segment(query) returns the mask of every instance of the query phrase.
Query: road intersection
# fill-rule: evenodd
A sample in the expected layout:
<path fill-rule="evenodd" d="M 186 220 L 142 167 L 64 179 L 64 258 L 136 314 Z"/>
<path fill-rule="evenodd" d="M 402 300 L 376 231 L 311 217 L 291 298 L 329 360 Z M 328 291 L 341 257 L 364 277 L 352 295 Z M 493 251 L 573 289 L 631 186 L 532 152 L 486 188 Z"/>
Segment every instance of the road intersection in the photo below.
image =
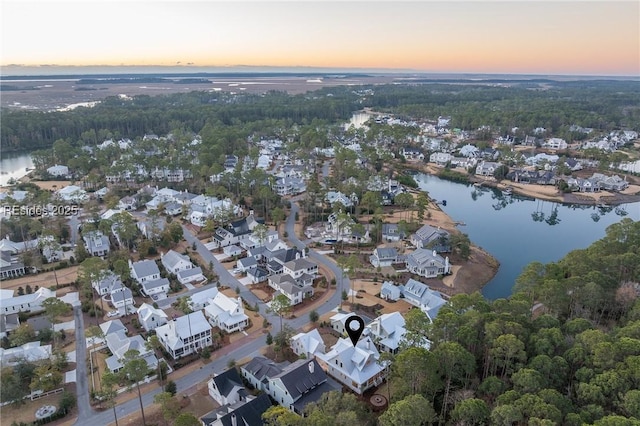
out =
<path fill-rule="evenodd" d="M 177 392 L 184 394 L 197 383 L 207 380 L 215 374 L 226 370 L 229 362 L 257 355 L 266 344 L 261 334 L 247 336 L 228 346 L 220 349 L 214 353 L 215 360 L 203 367 L 174 380 L 177 386 Z M 221 283 L 230 287 L 240 289 L 239 295 L 251 306 L 258 305 L 260 314 L 272 324 L 272 334 L 279 333 L 279 316 L 268 312 L 266 305 L 226 269 L 200 241 L 183 226 L 184 238 L 191 247 L 195 244 L 196 251 L 206 263 L 212 265 Z M 92 409 L 89 403 L 86 364 L 82 373 L 78 367 L 78 385 L 77 389 L 79 414 L 74 426 L 95 425 L 107 425 L 114 422 L 112 409 L 99 412 Z M 350 283 L 347 277 L 343 275 L 335 262 L 311 249 L 307 256 L 326 268 L 336 277 L 343 276 L 342 288 L 349 290 Z M 307 248 L 305 243 L 298 239 L 295 233 L 295 218 L 299 210 L 298 204 L 292 201 L 291 210 L 285 225 L 289 241 L 302 251 Z M 341 291 L 334 291 L 326 301 L 315 309 L 320 316 L 335 309 L 341 302 Z M 118 419 L 139 411 L 140 407 L 136 397 L 116 406 Z M 299 330 L 310 321 L 303 315 L 290 319 L 286 319 L 282 322 L 295 330 Z M 159 387 L 142 394 L 142 402 L 145 407 L 152 405 L 154 396 L 163 390 Z M 80 343 L 85 341 L 82 321 L 80 320 L 76 329 L 76 340 Z M 86 359 L 86 345 L 78 344 L 85 347 L 78 350 L 78 360 Z M 169 306 L 176 298 L 175 296 L 159 302 L 160 307 Z M 184 296 L 194 294 L 205 289 L 196 289 L 180 295 Z"/>

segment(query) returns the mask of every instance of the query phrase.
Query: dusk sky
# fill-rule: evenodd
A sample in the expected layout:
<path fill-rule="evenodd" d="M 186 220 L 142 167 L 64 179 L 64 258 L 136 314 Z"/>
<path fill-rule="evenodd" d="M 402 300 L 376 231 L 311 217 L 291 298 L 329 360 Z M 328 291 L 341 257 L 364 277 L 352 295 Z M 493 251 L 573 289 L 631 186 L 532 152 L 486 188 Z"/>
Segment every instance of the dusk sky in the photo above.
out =
<path fill-rule="evenodd" d="M 402 2 L 380 1 L 225 2 L 217 1 L 150 1 L 128 2 L 87 0 L 65 2 L 55 1 L 1 0 L 2 34 L 0 61 L 6 75 L 8 65 L 101 65 L 286 66 L 393 69 L 439 72 L 611 75 L 640 76 L 640 2 L 636 0 L 618 1 L 418 1 Z"/>

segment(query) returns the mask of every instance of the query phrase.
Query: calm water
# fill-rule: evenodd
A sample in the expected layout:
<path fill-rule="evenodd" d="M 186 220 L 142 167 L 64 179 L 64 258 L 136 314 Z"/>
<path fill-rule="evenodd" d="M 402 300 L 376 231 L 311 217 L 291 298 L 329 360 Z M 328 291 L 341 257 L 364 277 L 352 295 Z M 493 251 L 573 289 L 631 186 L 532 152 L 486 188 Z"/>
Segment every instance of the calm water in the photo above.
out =
<path fill-rule="evenodd" d="M 6 186 L 11 178 L 16 180 L 26 175 L 26 168 L 33 168 L 33 162 L 30 153 L 22 152 L 17 152 L 13 153 L 9 153 L 3 154 L 0 160 L 0 186 Z"/>
<path fill-rule="evenodd" d="M 585 248 L 595 241 L 603 237 L 608 226 L 619 221 L 624 217 L 640 221 L 640 203 L 622 205 L 618 209 L 612 208 L 603 209 L 595 206 L 564 205 L 547 201 L 521 198 L 517 196 L 505 197 L 499 191 L 486 188 L 481 190 L 472 186 L 445 181 L 431 175 L 419 174 L 414 177 L 422 189 L 428 191 L 430 196 L 438 200 L 446 200 L 448 205 L 441 208 L 454 220 L 463 222 L 467 225 L 458 227 L 461 231 L 468 234 L 471 241 L 489 252 L 499 261 L 501 265 L 497 274 L 483 289 L 483 293 L 489 300 L 509 296 L 516 279 L 526 265 L 534 260 L 545 263 L 559 260 L 571 250 Z"/>

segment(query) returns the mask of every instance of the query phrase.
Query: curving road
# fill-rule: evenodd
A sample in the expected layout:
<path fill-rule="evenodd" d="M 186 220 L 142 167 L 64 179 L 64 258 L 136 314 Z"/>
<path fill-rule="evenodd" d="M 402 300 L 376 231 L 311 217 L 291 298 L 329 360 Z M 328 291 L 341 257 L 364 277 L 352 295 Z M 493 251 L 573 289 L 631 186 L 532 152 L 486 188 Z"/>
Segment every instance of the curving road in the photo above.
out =
<path fill-rule="evenodd" d="M 208 380 L 214 373 L 226 370 L 229 361 L 258 355 L 260 349 L 265 345 L 264 338 L 258 338 L 248 342 L 241 346 L 231 350 L 223 348 L 215 352 L 216 359 L 204 367 L 175 380 L 178 392 L 183 393 L 198 383 Z M 258 304 L 261 315 L 269 320 L 273 327 L 272 334 L 279 332 L 279 317 L 273 314 L 268 313 L 265 304 L 259 299 L 234 277 L 193 234 L 183 227 L 184 238 L 191 245 L 195 243 L 197 251 L 207 263 L 212 262 L 215 272 L 219 276 L 220 282 L 231 287 L 239 287 L 241 297 L 251 305 Z M 114 422 L 113 411 L 109 409 L 98 413 L 90 409 L 89 402 L 88 387 L 86 381 L 87 373 L 83 373 L 85 385 L 84 389 L 78 388 L 78 406 L 86 405 L 90 410 L 80 409 L 80 413 L 75 425 L 79 426 L 88 425 L 107 425 Z M 289 241 L 301 250 L 307 246 L 299 240 L 295 234 L 294 227 L 296 214 L 299 210 L 297 203 L 292 202 L 290 214 L 287 219 L 286 225 Z M 333 261 L 313 250 L 309 250 L 308 256 L 315 261 L 329 269 L 337 277 L 341 276 L 341 270 Z M 140 410 L 138 398 L 134 398 L 121 404 L 116 407 L 118 418 L 124 417 Z M 335 291 L 327 301 L 315 310 L 320 316 L 338 307 L 341 301 L 341 291 Z M 282 322 L 296 330 L 300 329 L 309 322 L 307 315 L 291 319 L 286 319 Z M 153 403 L 153 396 L 163 390 L 159 387 L 142 395 L 142 401 L 145 408 Z M 344 288 L 348 289 L 350 285 L 349 280 L 345 277 L 343 281 Z M 193 294 L 203 290 L 199 289 L 181 295 Z M 84 359 L 78 353 L 78 359 Z M 84 341 L 83 331 L 81 337 Z M 76 338 L 78 333 L 76 329 Z"/>

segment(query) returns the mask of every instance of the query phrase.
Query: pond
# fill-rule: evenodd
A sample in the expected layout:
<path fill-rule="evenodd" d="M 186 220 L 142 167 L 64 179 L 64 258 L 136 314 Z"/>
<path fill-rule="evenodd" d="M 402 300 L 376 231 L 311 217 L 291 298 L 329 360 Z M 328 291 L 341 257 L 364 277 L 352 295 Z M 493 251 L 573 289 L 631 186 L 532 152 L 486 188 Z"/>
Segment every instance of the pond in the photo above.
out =
<path fill-rule="evenodd" d="M 485 249 L 501 263 L 498 273 L 483 289 L 484 296 L 491 300 L 509 296 L 516 279 L 526 265 L 533 261 L 545 263 L 559 260 L 572 250 L 585 248 L 595 241 L 603 237 L 608 226 L 619 221 L 624 217 L 640 221 L 640 203 L 632 203 L 614 207 L 578 205 L 569 205 L 512 195 L 506 195 L 498 190 L 451 182 L 427 174 L 419 173 L 414 177 L 420 188 L 428 192 L 431 198 L 438 200 L 446 200 L 446 206 L 440 206 L 453 220 L 465 223 L 459 229 L 468 235 L 472 243 Z"/>

